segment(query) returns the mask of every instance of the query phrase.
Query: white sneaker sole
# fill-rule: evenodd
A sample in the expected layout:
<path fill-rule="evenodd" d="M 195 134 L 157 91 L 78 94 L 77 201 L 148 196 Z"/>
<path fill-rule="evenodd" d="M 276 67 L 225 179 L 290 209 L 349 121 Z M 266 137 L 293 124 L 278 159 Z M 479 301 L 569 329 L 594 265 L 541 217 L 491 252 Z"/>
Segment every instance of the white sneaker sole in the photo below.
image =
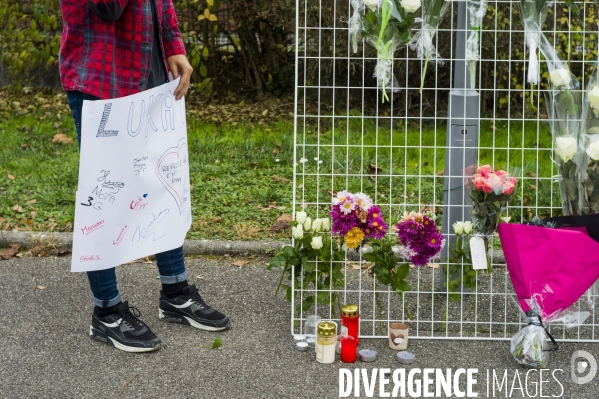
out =
<path fill-rule="evenodd" d="M 228 329 L 229 327 L 228 325 L 224 327 L 216 327 L 208 326 L 201 324 L 194 320 L 186 316 L 182 315 L 176 315 L 185 319 L 187 323 L 183 322 L 181 323 L 183 324 L 187 324 L 193 327 L 201 330 L 210 331 L 222 331 Z M 167 319 L 167 318 L 164 314 L 162 309 L 159 308 L 159 319 L 166 321 L 171 321 Z M 175 322 L 177 321 L 173 321 L 171 322 Z"/>
<path fill-rule="evenodd" d="M 112 344 L 116 348 L 123 351 L 131 353 L 138 353 L 149 352 L 157 350 L 161 348 L 161 344 L 154 347 L 148 348 L 133 347 L 124 345 L 116 341 L 110 337 L 98 331 L 98 334 L 104 335 L 101 340 L 95 337 L 98 335 L 94 335 L 93 331 L 90 325 L 90 337 L 93 339 L 103 343 Z M 110 340 L 110 343 L 105 340 L 106 338 Z"/>

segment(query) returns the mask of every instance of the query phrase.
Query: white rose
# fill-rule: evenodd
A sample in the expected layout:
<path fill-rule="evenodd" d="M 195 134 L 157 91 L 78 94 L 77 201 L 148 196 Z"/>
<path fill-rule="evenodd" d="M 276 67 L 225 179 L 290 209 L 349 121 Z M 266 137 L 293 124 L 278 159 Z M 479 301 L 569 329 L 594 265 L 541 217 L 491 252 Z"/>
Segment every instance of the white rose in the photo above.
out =
<path fill-rule="evenodd" d="M 376 11 L 378 7 L 380 1 L 378 0 L 363 0 L 364 4 L 369 8 L 374 11 Z"/>
<path fill-rule="evenodd" d="M 455 234 L 460 235 L 464 233 L 464 222 L 455 222 L 453 225 L 453 229 Z"/>
<path fill-rule="evenodd" d="M 362 246 L 361 249 L 360 249 L 363 254 L 370 253 L 374 252 L 373 251 L 373 249 L 370 245 L 366 244 Z"/>
<path fill-rule="evenodd" d="M 572 137 L 557 137 L 555 145 L 555 151 L 558 156 L 565 162 L 573 158 L 577 151 L 577 142 L 576 138 Z"/>
<path fill-rule="evenodd" d="M 560 86 L 564 86 L 569 84 L 571 79 L 571 74 L 569 70 L 564 68 L 560 68 L 562 69 L 556 69 L 550 72 L 550 79 L 553 84 L 554 85 L 559 87 Z"/>
<path fill-rule="evenodd" d="M 330 219 L 328 218 L 323 218 L 322 221 L 322 230 L 325 231 L 329 231 L 330 229 Z"/>
<path fill-rule="evenodd" d="M 317 250 L 322 248 L 323 246 L 322 237 L 318 236 L 313 236 L 311 244 L 312 248 Z"/>
<path fill-rule="evenodd" d="M 421 0 L 404 0 L 400 2 L 400 3 L 402 7 L 405 11 L 413 13 L 417 11 L 421 6 Z"/>
<path fill-rule="evenodd" d="M 591 142 L 588 147 L 586 151 L 586 152 L 590 158 L 594 161 L 595 161 L 599 160 L 599 140 L 594 140 L 596 141 Z"/>
<path fill-rule="evenodd" d="M 303 237 L 304 233 L 303 230 L 303 226 L 300 224 L 295 227 L 292 227 L 292 234 L 293 238 L 298 239 L 304 238 Z"/>
<path fill-rule="evenodd" d="M 309 231 L 311 230 L 312 222 L 311 218 L 307 217 L 304 222 L 303 225 L 305 231 Z"/>
<path fill-rule="evenodd" d="M 472 232 L 473 228 L 473 223 L 469 221 L 463 223 L 463 229 L 465 234 L 469 234 Z"/>
<path fill-rule="evenodd" d="M 315 232 L 320 232 L 322 228 L 323 219 L 317 218 L 312 222 L 312 230 Z"/>
<path fill-rule="evenodd" d="M 593 110 L 597 113 L 599 110 L 599 86 L 594 86 L 590 92 L 589 90 L 588 96 L 588 100 L 589 104 Z"/>
<path fill-rule="evenodd" d="M 306 219 L 307 215 L 307 213 L 302 211 L 303 212 L 296 212 L 295 219 L 297 223 L 302 224 L 303 224 Z"/>

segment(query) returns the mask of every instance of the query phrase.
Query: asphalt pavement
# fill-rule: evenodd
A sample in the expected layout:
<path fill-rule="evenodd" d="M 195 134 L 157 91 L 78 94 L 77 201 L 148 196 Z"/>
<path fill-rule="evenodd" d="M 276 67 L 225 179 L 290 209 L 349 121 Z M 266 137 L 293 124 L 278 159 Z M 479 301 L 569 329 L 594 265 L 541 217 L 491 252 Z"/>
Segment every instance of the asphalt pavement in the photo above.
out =
<path fill-rule="evenodd" d="M 508 341 L 410 340 L 408 350 L 416 355 L 416 363 L 404 367 L 394 359 L 396 354 L 383 339 L 362 339 L 359 347 L 378 351 L 378 359 L 372 363 L 343 364 L 339 361 L 326 365 L 316 363 L 314 352 L 299 352 L 295 349 L 290 331 L 290 307 L 283 296 L 273 297 L 280 272 L 266 270 L 267 258 L 254 258 L 241 267 L 232 265 L 235 259 L 224 257 L 200 257 L 186 259 L 191 282 L 197 284 L 206 302 L 230 316 L 232 326 L 228 331 L 217 333 L 199 331 L 190 327 L 166 323 L 158 319 L 158 293 L 160 286 L 155 266 L 141 262 L 117 268 L 121 296 L 142 311 L 142 318 L 163 341 L 163 347 L 155 353 L 130 354 L 90 339 L 88 335 L 92 304 L 85 273 L 70 273 L 70 257 L 46 258 L 25 258 L 0 261 L 0 398 L 337 398 L 347 390 L 346 379 L 340 392 L 340 369 L 367 369 L 365 376 L 372 378 L 375 369 L 405 370 L 407 376 L 412 369 L 453 369 L 477 369 L 473 390 L 481 397 L 538 397 L 599 398 L 599 374 L 587 384 L 575 384 L 571 378 L 571 357 L 576 350 L 585 350 L 599 360 L 599 344 L 579 343 L 562 343 L 558 352 L 551 355 L 549 370 L 543 374 L 518 366 L 510 355 Z M 495 396 L 487 378 L 488 372 L 492 383 L 494 371 L 500 380 L 508 376 L 501 391 L 495 384 Z M 375 377 L 376 384 L 372 397 L 380 397 L 380 379 Z M 211 349 L 216 337 L 222 340 L 221 348 Z M 368 397 L 361 381 L 359 397 Z M 466 379 L 458 379 L 460 388 L 465 390 Z M 385 390 L 391 392 L 394 386 L 392 380 Z M 416 372 L 416 380 L 423 377 Z"/>

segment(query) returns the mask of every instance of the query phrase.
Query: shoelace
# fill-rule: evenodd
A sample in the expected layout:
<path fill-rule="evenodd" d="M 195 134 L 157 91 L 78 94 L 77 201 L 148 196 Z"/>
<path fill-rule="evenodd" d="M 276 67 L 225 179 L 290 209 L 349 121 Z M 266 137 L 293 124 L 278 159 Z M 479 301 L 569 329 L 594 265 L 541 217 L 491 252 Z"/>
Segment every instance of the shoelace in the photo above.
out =
<path fill-rule="evenodd" d="M 120 314 L 121 318 L 118 323 L 119 325 L 124 322 L 126 322 L 135 329 L 133 330 L 136 331 L 144 327 L 144 325 L 137 319 L 142 315 L 139 309 L 133 306 L 129 306 Z"/>
<path fill-rule="evenodd" d="M 198 303 L 204 308 L 209 308 L 209 306 L 204 302 L 195 285 L 195 284 L 189 286 L 188 291 L 188 295 L 193 301 Z"/>

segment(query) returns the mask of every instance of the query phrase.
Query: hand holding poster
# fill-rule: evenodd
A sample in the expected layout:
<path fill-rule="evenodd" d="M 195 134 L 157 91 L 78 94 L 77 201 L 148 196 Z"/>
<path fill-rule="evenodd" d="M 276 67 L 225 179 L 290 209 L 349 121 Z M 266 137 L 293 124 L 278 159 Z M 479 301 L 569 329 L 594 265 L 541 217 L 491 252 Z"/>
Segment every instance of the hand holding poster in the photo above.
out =
<path fill-rule="evenodd" d="M 105 269 L 119 265 L 131 260 L 180 247 L 191 224 L 191 211 L 187 137 L 184 99 L 175 100 L 173 93 L 178 84 L 179 79 L 152 89 L 126 97 L 110 100 L 85 101 L 83 106 L 81 133 L 81 151 L 78 188 L 76 199 L 72 267 L 73 272 Z"/>

